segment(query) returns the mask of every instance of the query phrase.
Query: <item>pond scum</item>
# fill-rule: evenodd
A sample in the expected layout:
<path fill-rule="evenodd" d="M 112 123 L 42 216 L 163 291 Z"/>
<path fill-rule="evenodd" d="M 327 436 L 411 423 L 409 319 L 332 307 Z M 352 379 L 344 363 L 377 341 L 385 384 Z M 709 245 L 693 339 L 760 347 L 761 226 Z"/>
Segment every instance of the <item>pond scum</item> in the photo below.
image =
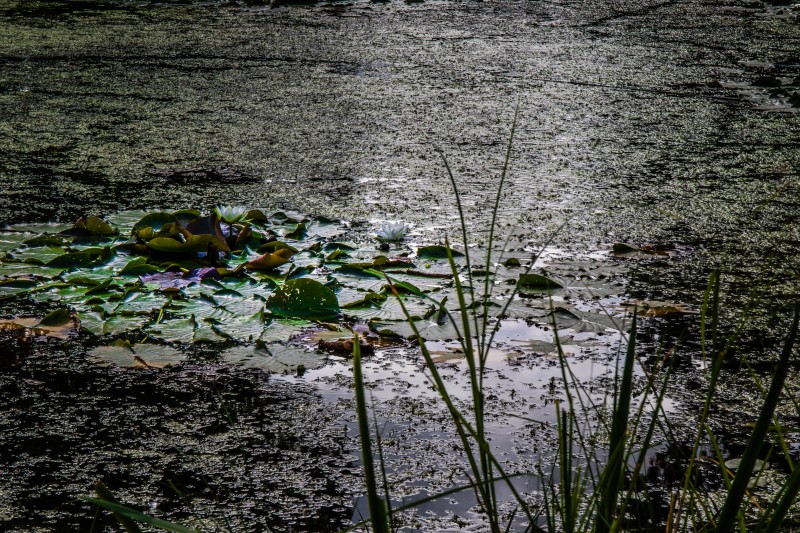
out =
<path fill-rule="evenodd" d="M 205 342 L 226 343 L 220 361 L 274 372 L 301 371 L 325 364 L 326 352 L 288 344 L 293 335 L 312 324 L 341 332 L 343 340 L 326 347 L 352 353 L 357 409 L 370 518 L 352 528 L 396 531 L 403 510 L 437 498 L 467 490 L 475 494 L 490 532 L 523 531 L 778 531 L 798 523 L 795 501 L 800 488 L 800 469 L 795 465 L 777 407 L 797 336 L 798 310 L 768 387 L 755 378 L 764 400 L 743 457 L 726 461 L 707 422 L 722 366 L 737 338 L 737 330 L 725 337 L 717 329 L 720 278 L 717 272 L 710 279 L 701 314 L 701 348 L 711 367 L 709 386 L 690 454 L 683 460 L 681 482 L 665 499 L 662 491 L 651 491 L 645 474 L 647 453 L 657 444 L 680 442 L 662 405 L 676 352 L 663 352 L 647 367 L 645 393 L 632 402 L 634 366 L 637 359 L 637 311 L 626 334 L 627 344 L 611 393 L 598 405 L 571 370 L 558 337 L 563 322 L 615 326 L 614 318 L 554 304 L 549 295 L 570 289 L 567 282 L 533 271 L 538 254 L 524 261 L 493 258 L 494 246 L 488 245 L 482 268 L 474 265 L 457 190 L 455 191 L 462 222 L 462 251 L 454 250 L 449 244 L 412 248 L 384 243 L 379 250 L 338 241 L 348 228 L 343 222 L 254 209 L 216 207 L 215 211 L 129 212 L 80 219 L 73 224 L 17 224 L 0 228 L 0 299 L 30 298 L 51 311 L 43 317 L 11 317 L 0 320 L 0 331 L 11 335 L 74 338 L 82 329 L 108 342 L 88 354 L 98 364 L 135 368 L 159 368 L 180 362 L 188 345 Z M 431 380 L 453 422 L 465 460 L 468 483 L 394 509 L 385 471 L 379 432 L 370 423 L 361 368 L 362 354 L 371 347 L 360 343 L 356 323 L 378 336 L 417 340 Z M 494 454 L 484 418 L 487 400 L 483 387 L 487 358 L 502 317 L 510 316 L 536 320 L 553 327 L 566 399 L 557 403 L 558 456 L 550 472 L 508 472 Z M 425 341 L 458 340 L 468 368 L 471 399 L 466 409 L 452 398 Z M 85 499 L 111 511 L 128 531 L 139 531 L 139 522 L 173 531 L 192 531 L 120 504 L 109 489 L 98 482 L 96 496 Z M 769 461 L 779 457 L 789 467 L 769 494 L 755 492 Z M 539 475 L 543 489 L 538 495 L 518 492 L 513 479 L 523 475 Z M 714 464 L 722 481 L 718 488 L 698 485 L 698 471 Z M 403 241 L 407 227 L 387 224 L 377 235 L 385 241 Z M 497 496 L 501 485 L 512 496 L 511 508 Z M 507 168 L 503 168 L 494 211 L 496 215 Z M 701 444 L 715 451 L 710 457 L 701 455 Z M 495 219 L 490 226 L 489 243 L 494 243 Z"/>

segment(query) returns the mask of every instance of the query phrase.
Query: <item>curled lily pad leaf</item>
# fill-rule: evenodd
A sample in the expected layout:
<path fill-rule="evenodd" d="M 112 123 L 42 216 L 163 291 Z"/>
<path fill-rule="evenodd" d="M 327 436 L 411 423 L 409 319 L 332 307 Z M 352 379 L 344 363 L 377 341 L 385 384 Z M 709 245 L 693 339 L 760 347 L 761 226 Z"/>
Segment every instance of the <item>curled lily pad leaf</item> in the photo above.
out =
<path fill-rule="evenodd" d="M 301 222 L 291 231 L 285 234 L 285 238 L 296 240 L 301 240 L 305 237 L 307 230 L 305 222 Z"/>
<path fill-rule="evenodd" d="M 171 347 L 152 344 L 132 344 L 122 341 L 118 341 L 112 345 L 95 348 L 88 355 L 89 360 L 99 364 L 129 368 L 162 368 L 177 364 L 185 357 L 181 352 Z"/>
<path fill-rule="evenodd" d="M 356 248 L 350 245 L 344 243 L 338 242 L 329 242 L 322 245 L 322 250 L 327 253 L 334 252 L 332 251 L 340 250 L 344 252 L 351 252 L 356 250 Z"/>
<path fill-rule="evenodd" d="M 95 216 L 90 216 L 87 218 L 81 218 L 74 224 L 73 229 L 77 230 L 81 230 L 89 234 L 103 236 L 110 236 L 118 234 L 118 231 L 103 220 Z"/>
<path fill-rule="evenodd" d="M 274 315 L 325 321 L 334 320 L 338 317 L 339 307 L 337 298 L 333 291 L 318 281 L 306 278 L 288 280 L 267 301 L 267 306 Z"/>
<path fill-rule="evenodd" d="M 255 259 L 244 263 L 244 267 L 253 270 L 272 270 L 284 264 L 288 263 L 294 252 L 289 248 L 281 248 L 272 253 L 267 252 Z"/>
<path fill-rule="evenodd" d="M 355 294 L 346 304 L 342 304 L 341 308 L 350 308 L 374 305 L 375 306 L 379 306 L 386 301 L 387 297 L 385 294 L 368 291 L 349 291 Z"/>
<path fill-rule="evenodd" d="M 169 213 L 159 212 L 155 212 L 146 215 L 137 222 L 133 227 L 131 231 L 132 236 L 138 235 L 139 231 L 149 227 L 154 231 L 159 231 L 166 225 L 171 224 L 178 225 L 179 223 L 178 219 L 173 215 Z"/>
<path fill-rule="evenodd" d="M 245 219 L 251 222 L 263 222 L 269 220 L 267 216 L 261 210 L 257 209 L 249 209 L 245 215 Z"/>
<path fill-rule="evenodd" d="M 161 271 L 157 266 L 147 263 L 147 257 L 136 257 L 128 262 L 119 272 L 120 275 L 141 276 Z"/>
<path fill-rule="evenodd" d="M 298 253 L 298 249 L 282 241 L 276 241 L 278 240 L 268 242 L 262 245 L 257 249 L 257 253 L 264 253 L 268 252 L 273 253 L 279 250 L 284 249 L 289 249 L 294 253 Z"/>
<path fill-rule="evenodd" d="M 192 221 L 197 218 L 201 217 L 201 211 L 194 209 L 184 209 L 182 210 L 176 211 L 172 214 L 178 221 L 179 225 L 185 226 Z"/>
<path fill-rule="evenodd" d="M 281 373 L 305 369 L 311 369 L 323 366 L 327 359 L 327 355 L 318 351 L 290 345 L 258 343 L 254 346 L 242 346 L 229 349 L 222 353 L 222 361 L 241 366 L 253 368 L 259 368 L 268 372 Z"/>
<path fill-rule="evenodd" d="M 229 251 L 227 244 L 215 236 L 202 234 L 204 235 L 192 235 L 187 238 L 185 242 L 180 242 L 176 239 L 165 237 L 157 237 L 146 243 L 148 248 L 160 252 L 176 254 L 182 254 L 203 252 L 207 252 L 212 245 L 220 251 Z"/>

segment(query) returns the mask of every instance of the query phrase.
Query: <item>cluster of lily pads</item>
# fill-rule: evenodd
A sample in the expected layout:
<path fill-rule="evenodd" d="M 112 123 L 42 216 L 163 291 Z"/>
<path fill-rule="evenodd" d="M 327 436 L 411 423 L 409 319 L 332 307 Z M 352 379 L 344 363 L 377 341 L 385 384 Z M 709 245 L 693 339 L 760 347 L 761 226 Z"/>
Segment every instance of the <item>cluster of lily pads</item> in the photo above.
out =
<path fill-rule="evenodd" d="M 193 209 L 171 212 L 122 212 L 103 219 L 91 215 L 72 224 L 19 224 L 0 228 L 0 298 L 28 298 L 57 307 L 55 313 L 40 320 L 17 316 L 0 320 L 0 329 L 15 329 L 31 334 L 67 336 L 83 331 L 109 340 L 110 344 L 92 352 L 96 358 L 125 366 L 159 366 L 181 356 L 178 348 L 189 343 L 222 342 L 231 346 L 223 355 L 223 359 L 278 371 L 321 364 L 325 358 L 309 349 L 287 345 L 287 340 L 311 326 L 348 332 L 347 325 L 364 322 L 377 336 L 409 337 L 413 333 L 398 299 L 402 302 L 426 339 L 453 339 L 457 334 L 444 315 L 450 302 L 456 302 L 447 251 L 443 246 L 376 248 L 375 242 L 341 242 L 349 228 L 344 222 L 255 209 L 219 208 L 208 214 Z M 561 287 L 557 282 L 536 274 L 516 274 L 510 283 L 532 291 Z M 377 237 L 384 241 L 403 241 L 408 227 L 385 226 Z M 541 309 L 535 310 L 522 300 L 506 312 L 517 317 L 545 316 Z M 145 344 L 129 344 L 133 332 Z M 508 269 L 518 268 L 519 261 L 508 261 Z M 461 253 L 452 251 L 461 266 Z"/>
<path fill-rule="evenodd" d="M 149 340 L 163 343 L 160 351 L 149 343 L 146 352 L 165 352 L 163 344 L 232 341 L 247 349 L 238 351 L 242 358 L 250 351 L 286 351 L 281 343 L 311 323 L 367 320 L 375 330 L 383 329 L 380 320 L 399 321 L 405 318 L 397 302 L 388 297 L 386 271 L 408 290 L 404 301 L 414 317 L 422 319 L 435 311 L 435 306 L 421 295 L 447 285 L 446 278 L 411 273 L 415 264 L 407 257 L 387 258 L 368 243 L 364 249 L 335 240 L 348 230 L 345 224 L 321 218 L 312 219 L 278 212 L 268 214 L 256 209 L 218 208 L 208 215 L 192 209 L 174 212 L 123 212 L 104 219 L 91 216 L 72 224 L 17 224 L 0 229 L 0 298 L 27 296 L 37 301 L 61 305 L 56 315 L 39 320 L 15 317 L 1 321 L 2 329 L 26 329 L 27 333 L 66 335 L 79 329 L 98 336 L 122 337 L 129 332 L 143 332 Z M 441 246 L 417 249 L 418 259 L 444 254 Z M 135 355 L 144 346 L 122 346 L 131 353 L 121 359 L 133 364 L 142 358 Z M 424 281 L 418 288 L 409 277 Z M 404 231 L 393 232 L 393 241 Z"/>

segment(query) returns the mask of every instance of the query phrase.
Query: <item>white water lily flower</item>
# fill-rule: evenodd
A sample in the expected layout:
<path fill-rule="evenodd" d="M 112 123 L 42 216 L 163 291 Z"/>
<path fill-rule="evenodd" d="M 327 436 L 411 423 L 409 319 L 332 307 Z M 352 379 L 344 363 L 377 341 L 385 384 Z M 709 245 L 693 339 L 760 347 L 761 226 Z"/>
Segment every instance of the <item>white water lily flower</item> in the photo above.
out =
<path fill-rule="evenodd" d="M 380 228 L 377 233 L 377 238 L 382 241 L 387 242 L 398 242 L 404 240 L 406 235 L 410 229 L 408 225 L 403 222 L 394 222 L 392 223 L 382 223 Z"/>
<path fill-rule="evenodd" d="M 225 206 L 217 205 L 214 210 L 218 218 L 226 223 L 231 224 L 244 221 L 249 210 L 243 207 Z"/>

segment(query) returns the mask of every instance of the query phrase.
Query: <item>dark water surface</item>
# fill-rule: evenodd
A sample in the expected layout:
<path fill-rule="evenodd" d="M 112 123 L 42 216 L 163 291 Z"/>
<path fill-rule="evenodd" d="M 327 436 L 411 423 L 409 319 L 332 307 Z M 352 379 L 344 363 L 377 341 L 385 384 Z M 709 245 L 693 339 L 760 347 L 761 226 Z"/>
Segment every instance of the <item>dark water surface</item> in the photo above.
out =
<path fill-rule="evenodd" d="M 761 347 L 761 334 L 779 335 L 783 305 L 798 298 L 797 260 L 800 244 L 799 10 L 797 4 L 778 6 L 762 2 L 517 1 L 325 4 L 276 8 L 233 3 L 53 2 L 0 0 L 0 222 L 62 220 L 129 209 L 210 207 L 217 203 L 292 209 L 352 221 L 354 237 L 365 236 L 377 221 L 402 219 L 414 225 L 419 242 L 437 242 L 456 227 L 455 203 L 437 147 L 445 152 L 457 178 L 473 235 L 482 238 L 517 104 L 519 115 L 501 221 L 524 244 L 540 243 L 569 219 L 552 244 L 572 254 L 607 253 L 613 242 L 666 245 L 680 251 L 670 261 L 629 261 L 629 295 L 697 303 L 711 268 L 725 268 L 725 298 L 734 313 L 754 287 L 766 298 L 747 333 L 748 346 Z M 184 522 L 195 516 L 227 529 L 332 531 L 348 521 L 360 478 L 342 420 L 349 407 L 321 397 L 313 387 L 197 367 L 170 373 L 115 373 L 89 366 L 80 349 L 43 341 L 25 346 L 12 339 L 2 340 L 0 478 L 0 526 L 4 529 L 88 529 L 93 517 L 91 507 L 73 501 L 101 477 L 132 501 Z M 453 459 L 437 448 L 427 466 Z M 195 498 L 187 508 L 179 493 Z"/>

